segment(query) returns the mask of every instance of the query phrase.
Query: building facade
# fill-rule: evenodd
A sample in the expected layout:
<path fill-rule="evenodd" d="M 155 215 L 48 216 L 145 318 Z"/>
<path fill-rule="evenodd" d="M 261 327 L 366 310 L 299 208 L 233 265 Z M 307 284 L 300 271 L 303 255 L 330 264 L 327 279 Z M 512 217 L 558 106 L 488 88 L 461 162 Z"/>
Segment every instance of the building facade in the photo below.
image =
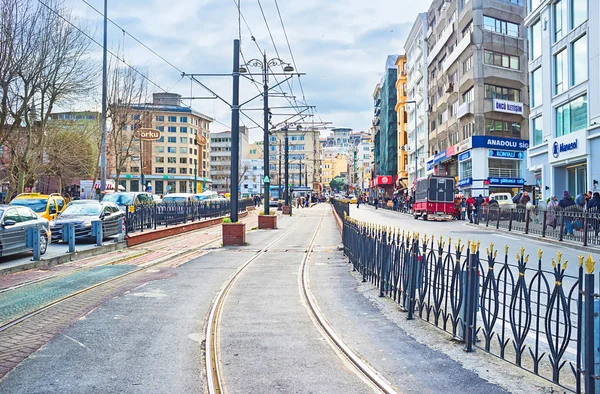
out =
<path fill-rule="evenodd" d="M 386 62 L 386 68 L 382 79 L 379 85 L 381 87 L 379 96 L 380 102 L 379 126 L 377 131 L 379 146 L 379 159 L 376 163 L 376 171 L 378 175 L 392 176 L 394 179 L 398 171 L 398 132 L 397 128 L 398 122 L 396 110 L 397 96 L 396 85 L 398 72 L 396 62 L 398 55 L 389 55 Z"/>
<path fill-rule="evenodd" d="M 264 193 L 262 180 L 264 176 L 264 164 L 262 159 L 241 159 L 241 170 L 240 191 L 242 198 L 249 197 L 256 195 L 263 195 Z"/>
<path fill-rule="evenodd" d="M 154 93 L 152 103 L 131 106 L 131 114 L 125 127 L 132 133 L 136 126 L 147 127 L 160 131 L 160 139 L 153 141 L 144 141 L 134 140 L 132 147 L 132 155 L 121 170 L 119 184 L 129 191 L 150 191 L 156 194 L 165 194 L 175 192 L 200 192 L 210 187 L 209 143 L 211 118 L 181 104 L 181 95 L 172 93 Z M 116 178 L 115 163 L 111 156 L 109 166 L 111 177 Z M 144 185 L 139 184 L 143 173 Z M 109 146 L 109 151 L 119 148 Z"/>
<path fill-rule="evenodd" d="M 529 53 L 530 103 L 531 109 L 529 117 L 531 135 L 527 158 L 528 169 L 533 172 L 541 196 L 544 200 L 555 194 L 560 199 L 566 190 L 573 196 L 589 190 L 597 191 L 600 174 L 600 49 L 600 2 L 593 0 L 528 0 L 529 12 L 525 21 L 529 34 Z"/>
<path fill-rule="evenodd" d="M 529 143 L 529 108 L 526 104 L 528 88 L 526 27 L 524 27 L 525 5 L 521 0 L 434 0 L 427 13 L 428 73 L 427 91 L 429 98 L 428 114 L 429 130 L 429 158 L 427 164 L 428 173 L 452 176 L 457 179 L 459 189 L 466 194 L 484 194 L 503 191 L 514 192 L 532 182 L 525 168 L 526 153 Z"/>
<path fill-rule="evenodd" d="M 407 104 L 407 81 L 406 64 L 407 60 L 406 55 L 401 55 L 396 59 L 397 73 L 396 89 L 397 93 L 397 102 L 395 108 L 397 115 L 397 163 L 396 188 L 401 190 L 407 188 L 408 182 L 407 164 L 408 166 L 406 122 L 407 118 L 406 108 Z"/>
<path fill-rule="evenodd" d="M 426 159 L 429 155 L 428 130 L 428 97 L 427 92 L 428 80 L 427 45 L 426 36 L 428 28 L 426 13 L 420 13 L 417 17 L 409 34 L 404 47 L 406 54 L 407 88 L 407 101 L 413 102 L 406 105 L 407 121 L 405 125 L 407 138 L 406 151 L 408 155 L 407 173 L 408 184 L 412 185 L 415 179 L 415 167 L 417 167 L 417 179 L 426 176 Z M 416 156 L 415 154 L 415 137 L 417 141 Z"/>
<path fill-rule="evenodd" d="M 212 190 L 222 194 L 230 193 L 231 177 L 231 168 L 232 164 L 231 159 L 231 131 L 224 131 L 226 132 L 215 133 L 211 133 L 210 159 L 210 165 L 212 181 Z M 241 160 L 247 159 L 247 155 L 249 151 L 248 146 L 248 131 L 246 127 L 240 125 L 239 148 L 240 155 L 239 174 L 241 177 L 243 173 L 241 166 Z M 242 181 L 239 179 L 238 184 Z"/>

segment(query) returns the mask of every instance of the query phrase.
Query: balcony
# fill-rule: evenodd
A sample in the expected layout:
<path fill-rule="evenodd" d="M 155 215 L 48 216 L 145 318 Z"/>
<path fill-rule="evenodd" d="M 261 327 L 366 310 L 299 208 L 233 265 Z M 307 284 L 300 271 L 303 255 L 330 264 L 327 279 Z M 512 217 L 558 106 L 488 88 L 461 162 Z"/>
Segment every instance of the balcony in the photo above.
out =
<path fill-rule="evenodd" d="M 442 68 L 445 73 L 454 63 L 458 58 L 466 49 L 466 48 L 470 46 L 471 42 L 471 34 L 468 34 L 459 42 L 453 52 L 449 56 L 443 63 Z"/>
<path fill-rule="evenodd" d="M 427 58 L 427 65 L 431 64 L 441 50 L 445 45 L 448 40 L 454 31 L 454 24 L 449 24 L 443 31 L 434 47 L 432 49 Z"/>
<path fill-rule="evenodd" d="M 472 108 L 471 103 L 464 103 L 460 105 L 459 104 L 457 111 L 457 116 L 459 119 L 467 115 L 468 114 L 472 114 L 473 112 Z"/>
<path fill-rule="evenodd" d="M 517 169 L 499 168 L 489 168 L 488 172 L 488 176 L 490 177 L 509 178 L 521 178 L 521 170 Z"/>

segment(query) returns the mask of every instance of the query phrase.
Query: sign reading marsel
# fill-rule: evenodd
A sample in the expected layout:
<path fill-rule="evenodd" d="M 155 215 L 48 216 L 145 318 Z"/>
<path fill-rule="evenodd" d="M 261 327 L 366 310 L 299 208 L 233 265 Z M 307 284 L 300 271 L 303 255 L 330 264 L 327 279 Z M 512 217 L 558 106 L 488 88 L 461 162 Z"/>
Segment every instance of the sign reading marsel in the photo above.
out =
<path fill-rule="evenodd" d="M 521 152 L 511 151 L 500 150 L 490 149 L 489 152 L 489 157 L 496 158 L 507 159 L 511 159 L 516 160 L 523 159 L 525 153 Z"/>
<path fill-rule="evenodd" d="M 480 147 L 485 148 L 496 148 L 523 151 L 527 150 L 529 147 L 529 141 L 527 140 L 516 139 L 500 137 L 478 136 L 472 136 L 472 148 L 476 148 Z"/>
<path fill-rule="evenodd" d="M 586 147 L 585 130 L 574 133 L 554 139 L 554 141 L 549 144 L 549 160 L 550 162 L 563 160 L 586 154 Z"/>
<path fill-rule="evenodd" d="M 523 103 L 519 102 L 507 101 L 509 100 L 494 99 L 493 101 L 494 111 L 499 112 L 523 115 Z"/>

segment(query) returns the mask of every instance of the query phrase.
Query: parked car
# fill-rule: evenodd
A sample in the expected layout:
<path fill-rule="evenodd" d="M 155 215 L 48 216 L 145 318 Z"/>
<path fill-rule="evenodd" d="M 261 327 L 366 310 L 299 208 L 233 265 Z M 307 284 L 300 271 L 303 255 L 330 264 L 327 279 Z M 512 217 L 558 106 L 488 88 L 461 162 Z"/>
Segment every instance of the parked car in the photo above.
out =
<path fill-rule="evenodd" d="M 125 211 L 127 205 L 148 204 L 154 204 L 154 199 L 151 193 L 143 192 L 118 192 L 104 195 L 102 202 L 112 202 L 118 205 L 119 208 L 123 211 Z"/>
<path fill-rule="evenodd" d="M 211 191 L 210 190 L 199 194 L 200 200 L 218 200 L 219 198 L 219 196 L 217 192 Z"/>
<path fill-rule="evenodd" d="M 158 204 L 162 202 L 162 197 L 158 195 L 154 194 L 152 195 L 154 203 Z"/>
<path fill-rule="evenodd" d="M 352 194 L 348 196 L 350 204 L 356 204 L 357 202 L 357 197 L 353 194 Z"/>
<path fill-rule="evenodd" d="M 189 203 L 199 201 L 201 200 L 197 194 L 187 193 L 172 193 L 163 197 L 162 202 L 163 203 L 184 203 L 188 202 Z"/>
<path fill-rule="evenodd" d="M 32 250 L 32 247 L 27 245 L 28 237 L 28 232 L 30 228 L 37 227 L 40 229 L 40 254 L 44 254 L 47 250 L 48 242 L 51 238 L 51 233 L 48 220 L 39 216 L 31 209 L 27 207 L 18 206 L 0 205 L 0 256 L 4 257 L 8 255 Z"/>
<path fill-rule="evenodd" d="M 37 193 L 23 193 L 18 195 L 11 201 L 9 205 L 14 206 L 23 206 L 29 208 L 42 217 L 49 221 L 53 219 L 66 208 L 66 201 L 61 195 L 56 193 L 48 195 Z"/>
<path fill-rule="evenodd" d="M 84 202 L 69 203 L 65 210 L 55 219 L 50 224 L 50 228 L 52 232 L 52 242 L 62 241 L 63 227 L 64 223 L 74 223 L 76 239 L 93 239 L 92 230 L 92 221 L 100 220 L 102 223 L 103 234 L 104 238 L 118 234 L 125 213 L 120 209 L 118 205 L 112 202 L 88 200 Z"/>
<path fill-rule="evenodd" d="M 489 195 L 489 199 L 493 199 L 497 201 L 501 210 L 505 210 L 512 209 L 516 208 L 516 204 L 513 202 L 512 197 L 510 193 L 493 193 Z"/>

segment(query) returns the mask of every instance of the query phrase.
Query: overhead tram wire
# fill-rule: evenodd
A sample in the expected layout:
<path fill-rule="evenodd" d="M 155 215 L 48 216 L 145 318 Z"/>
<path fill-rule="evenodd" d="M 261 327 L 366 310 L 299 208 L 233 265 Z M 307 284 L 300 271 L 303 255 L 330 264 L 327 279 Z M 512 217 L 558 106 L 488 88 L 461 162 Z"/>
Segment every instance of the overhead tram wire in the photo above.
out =
<path fill-rule="evenodd" d="M 103 45 L 95 39 L 86 33 L 80 28 L 71 22 L 63 16 L 57 11 L 42 1 L 38 0 L 38 2 L 65 22 L 77 30 L 81 34 L 100 47 L 103 48 Z M 164 92 L 168 92 L 161 86 L 155 82 L 140 71 L 136 68 L 128 63 L 113 52 L 106 48 L 107 53 L 114 57 L 150 83 L 158 88 Z"/>

